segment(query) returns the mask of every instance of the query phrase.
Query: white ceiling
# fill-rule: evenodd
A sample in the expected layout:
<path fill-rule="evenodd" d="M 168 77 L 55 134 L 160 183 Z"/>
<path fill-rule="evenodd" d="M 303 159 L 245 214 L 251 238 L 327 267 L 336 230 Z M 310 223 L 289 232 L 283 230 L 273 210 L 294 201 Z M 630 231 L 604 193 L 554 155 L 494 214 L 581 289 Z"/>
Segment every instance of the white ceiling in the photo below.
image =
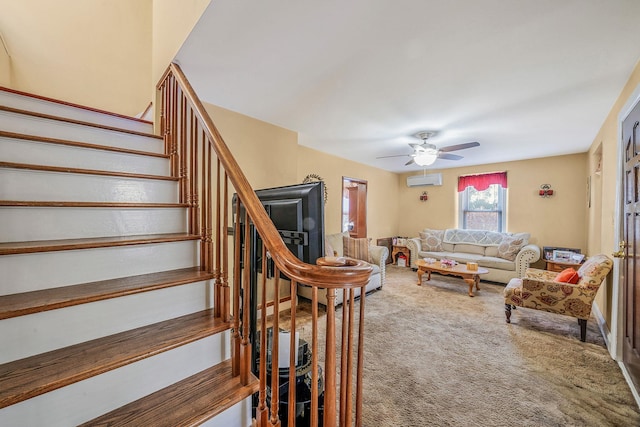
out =
<path fill-rule="evenodd" d="M 438 160 L 431 168 L 446 168 L 583 152 L 587 151 L 640 56 L 640 0 L 321 0 L 213 0 L 176 57 L 202 100 L 300 133 L 299 144 L 396 173 L 422 169 L 418 165 L 404 166 L 410 157 L 379 159 L 375 157 L 411 153 L 410 142 L 421 142 L 412 135 L 421 130 L 439 130 L 439 134 L 428 141 L 439 147 L 478 140 L 481 146 L 454 153 L 465 156 L 462 161 Z"/>

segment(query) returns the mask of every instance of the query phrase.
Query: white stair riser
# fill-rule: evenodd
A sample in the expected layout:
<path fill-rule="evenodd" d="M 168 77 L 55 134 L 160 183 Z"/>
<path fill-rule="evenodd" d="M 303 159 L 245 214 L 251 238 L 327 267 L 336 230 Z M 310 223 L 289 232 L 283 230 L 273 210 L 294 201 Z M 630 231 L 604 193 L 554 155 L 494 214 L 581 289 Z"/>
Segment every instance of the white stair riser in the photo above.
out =
<path fill-rule="evenodd" d="M 58 139 L 131 149 L 162 154 L 164 150 L 164 143 L 161 139 L 121 132 L 115 132 L 100 128 L 46 119 L 3 111 L 0 111 L 0 129 L 10 132 L 48 137 Z"/>
<path fill-rule="evenodd" d="M 246 427 L 252 425 L 252 401 L 250 396 L 244 400 L 238 403 L 219 414 L 215 417 L 201 424 L 200 427 Z M 280 414 L 280 418 L 284 415 Z"/>
<path fill-rule="evenodd" d="M 213 288 L 212 281 L 204 281 L 169 288 L 58 309 L 3 320 L 0 324 L 0 333 L 3 349 L 0 353 L 0 364 L 117 333 L 213 307 Z"/>
<path fill-rule="evenodd" d="M 177 181 L 115 177 L 95 175 L 40 171 L 6 168 L 0 168 L 0 199 L 5 200 L 28 201 L 56 201 L 121 202 L 158 203 L 176 203 L 178 199 L 178 185 Z"/>
<path fill-rule="evenodd" d="M 85 169 L 166 176 L 170 176 L 170 163 L 168 159 L 164 158 L 77 147 L 32 141 L 0 137 L 0 159 L 6 162 Z"/>
<path fill-rule="evenodd" d="M 199 264 L 198 240 L 178 242 L 125 246 L 78 250 L 60 251 L 0 256 L 0 278 L 2 278 L 1 295 L 17 293 L 117 278 L 190 267 Z"/>
<path fill-rule="evenodd" d="M 65 427 L 82 423 L 133 401 L 214 365 L 230 357 L 229 346 L 229 333 L 225 332 L 140 361 L 45 394 L 0 410 L 0 426 L 32 426 Z"/>
<path fill-rule="evenodd" d="M 0 207 L 0 234 L 3 242 L 14 242 L 69 239 L 131 235 L 178 233 L 187 232 L 187 213 L 185 208 L 157 208 L 137 209 L 127 208 L 123 209 L 109 208 L 4 207 Z"/>
<path fill-rule="evenodd" d="M 153 125 L 149 123 L 108 114 L 101 113 L 73 106 L 9 92 L 0 90 L 0 105 L 50 115 L 94 123 L 141 132 L 153 133 Z"/>

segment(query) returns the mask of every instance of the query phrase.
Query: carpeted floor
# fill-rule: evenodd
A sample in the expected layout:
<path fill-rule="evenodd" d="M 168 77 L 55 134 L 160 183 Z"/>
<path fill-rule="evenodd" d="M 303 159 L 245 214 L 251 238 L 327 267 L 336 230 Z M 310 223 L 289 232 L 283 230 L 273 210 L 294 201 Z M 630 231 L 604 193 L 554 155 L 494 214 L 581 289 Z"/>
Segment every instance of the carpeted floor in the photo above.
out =
<path fill-rule="evenodd" d="M 514 310 L 511 324 L 505 324 L 502 294 L 503 286 L 482 282 L 475 298 L 467 296 L 467 286 L 458 278 L 435 275 L 421 286 L 416 286 L 416 273 L 407 268 L 388 266 L 387 281 L 383 289 L 366 297 L 366 313 L 364 393 L 364 424 L 369 427 L 392 426 L 640 426 L 640 412 L 616 362 L 610 358 L 594 319 L 589 320 L 586 343 L 579 342 L 579 326 L 576 319 L 527 309 Z"/>

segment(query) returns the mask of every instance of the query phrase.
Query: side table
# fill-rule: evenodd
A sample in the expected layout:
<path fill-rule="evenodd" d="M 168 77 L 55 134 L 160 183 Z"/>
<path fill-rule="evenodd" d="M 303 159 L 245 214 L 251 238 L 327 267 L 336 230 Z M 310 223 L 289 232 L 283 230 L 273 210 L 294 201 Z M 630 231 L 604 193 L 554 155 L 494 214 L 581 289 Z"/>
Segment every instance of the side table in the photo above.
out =
<path fill-rule="evenodd" d="M 391 257 L 393 261 L 393 263 L 397 265 L 398 257 L 401 254 L 406 256 L 406 258 L 407 262 L 406 267 L 410 267 L 410 252 L 409 248 L 403 245 L 393 245 L 393 247 Z"/>
<path fill-rule="evenodd" d="M 579 269 L 582 264 L 566 262 L 556 261 L 550 260 L 546 260 L 546 270 L 556 272 L 560 272 L 567 268 L 570 268 Z"/>

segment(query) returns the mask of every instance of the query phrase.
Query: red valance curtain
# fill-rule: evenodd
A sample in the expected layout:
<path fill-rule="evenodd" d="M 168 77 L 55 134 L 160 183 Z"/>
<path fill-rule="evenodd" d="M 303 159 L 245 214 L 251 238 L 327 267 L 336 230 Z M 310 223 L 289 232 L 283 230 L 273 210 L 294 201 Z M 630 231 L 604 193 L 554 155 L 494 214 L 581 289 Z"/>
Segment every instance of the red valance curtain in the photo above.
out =
<path fill-rule="evenodd" d="M 458 180 L 458 192 L 464 191 L 467 187 L 471 186 L 479 191 L 483 191 L 493 184 L 500 184 L 503 188 L 507 188 L 507 176 L 506 172 L 496 172 L 494 173 L 460 176 Z"/>

